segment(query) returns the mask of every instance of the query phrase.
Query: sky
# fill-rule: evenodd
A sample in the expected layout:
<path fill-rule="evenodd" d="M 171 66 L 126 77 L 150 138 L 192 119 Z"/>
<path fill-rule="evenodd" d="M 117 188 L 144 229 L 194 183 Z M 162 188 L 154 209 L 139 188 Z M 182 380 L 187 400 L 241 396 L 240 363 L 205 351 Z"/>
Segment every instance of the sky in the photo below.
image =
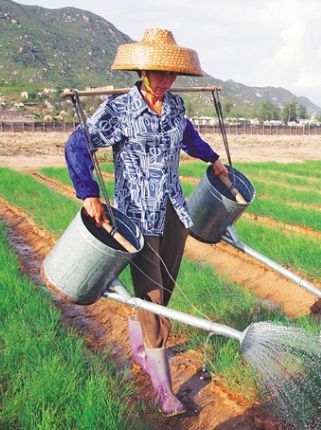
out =
<path fill-rule="evenodd" d="M 134 0 L 21 0 L 16 2 L 21 4 L 36 5 L 52 9 L 71 6 L 92 12 L 106 19 L 134 40 L 141 40 L 147 28 L 165 28 L 172 31 L 178 44 L 196 50 L 203 70 L 215 78 L 226 80 L 230 79 L 251 86 L 263 86 L 283 87 L 298 96 L 306 96 L 321 108 L 321 0 Z"/>

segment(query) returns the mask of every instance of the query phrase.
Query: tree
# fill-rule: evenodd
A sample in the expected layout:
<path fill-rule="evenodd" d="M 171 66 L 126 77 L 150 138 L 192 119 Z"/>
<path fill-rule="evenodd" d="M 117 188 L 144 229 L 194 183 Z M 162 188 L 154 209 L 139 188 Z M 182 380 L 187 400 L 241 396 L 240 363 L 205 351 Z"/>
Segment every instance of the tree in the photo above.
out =
<path fill-rule="evenodd" d="M 307 119 L 308 117 L 308 115 L 306 107 L 304 105 L 300 104 L 298 107 L 297 114 L 298 118 L 303 119 Z"/>
<path fill-rule="evenodd" d="M 268 101 L 263 101 L 259 106 L 256 113 L 257 118 L 262 122 L 268 120 L 268 121 L 272 120 L 276 120 L 280 119 L 280 110 L 277 106 L 272 103 Z"/>
<path fill-rule="evenodd" d="M 228 116 L 230 116 L 233 109 L 233 103 L 229 100 L 224 100 L 222 103 L 222 110 L 225 117 Z"/>
<path fill-rule="evenodd" d="M 185 109 L 187 117 L 192 118 L 190 117 L 196 116 L 196 112 L 195 105 L 189 96 L 183 99 L 185 100 L 184 101 Z"/>
<path fill-rule="evenodd" d="M 297 115 L 298 117 L 297 110 L 297 102 L 293 100 L 285 103 L 284 107 L 283 105 L 282 118 L 285 123 L 286 123 L 294 121 L 297 122 Z"/>

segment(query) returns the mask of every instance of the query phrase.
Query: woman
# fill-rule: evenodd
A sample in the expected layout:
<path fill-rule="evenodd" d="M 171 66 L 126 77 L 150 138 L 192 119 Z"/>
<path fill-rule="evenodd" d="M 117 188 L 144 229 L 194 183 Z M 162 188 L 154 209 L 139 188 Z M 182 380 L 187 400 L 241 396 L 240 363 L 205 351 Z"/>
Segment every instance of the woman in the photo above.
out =
<path fill-rule="evenodd" d="M 192 224 L 179 180 L 178 171 L 180 152 L 181 148 L 190 155 L 212 163 L 215 174 L 227 174 L 227 170 L 211 147 L 203 141 L 185 116 L 184 104 L 180 97 L 169 92 L 178 74 L 202 76 L 197 52 L 177 45 L 171 32 L 163 29 L 146 30 L 143 41 L 119 46 L 112 69 L 137 71 L 141 79 L 128 93 L 108 98 L 88 121 L 89 131 L 94 148 L 112 145 L 115 168 L 115 206 L 139 226 L 143 234 L 145 242 L 143 250 L 133 259 L 131 270 L 136 296 L 155 303 L 168 305 L 179 269 L 189 228 Z M 172 392 L 169 365 L 165 347 L 170 330 L 170 323 L 166 318 L 143 311 L 138 311 L 137 318 L 129 318 L 129 336 L 133 354 L 133 361 L 149 374 L 159 403 L 165 415 L 170 416 L 185 412 L 185 407 Z M 84 211 L 100 225 L 106 216 L 99 198 L 99 189 L 92 176 L 93 168 L 83 131 L 78 128 L 71 136 L 66 145 L 66 160 L 77 195 L 83 201 Z"/>

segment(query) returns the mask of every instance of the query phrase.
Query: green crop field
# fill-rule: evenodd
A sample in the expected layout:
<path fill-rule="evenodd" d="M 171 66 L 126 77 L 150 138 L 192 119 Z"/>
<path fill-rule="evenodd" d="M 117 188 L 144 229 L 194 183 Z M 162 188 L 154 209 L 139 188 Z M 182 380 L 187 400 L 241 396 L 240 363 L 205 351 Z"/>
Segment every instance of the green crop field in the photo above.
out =
<path fill-rule="evenodd" d="M 264 187 L 260 182 L 251 178 L 261 177 L 270 178 L 271 164 L 275 171 L 282 167 L 285 172 L 291 171 L 292 175 L 297 171 L 293 168 L 297 165 L 298 177 L 302 179 L 302 163 L 295 165 L 279 165 L 275 163 L 253 163 L 237 166 L 238 169 L 250 179 L 256 190 L 256 197 L 245 211 L 251 214 L 268 217 L 272 220 L 312 229 L 320 232 L 321 224 L 320 210 L 321 206 L 321 194 L 317 181 L 307 181 L 306 191 L 297 192 L 295 185 L 288 185 L 285 178 L 283 187 L 281 180 L 270 183 Z M 280 228 L 280 225 L 266 225 L 242 217 L 236 224 L 236 229 L 239 237 L 244 243 L 262 253 L 280 264 L 293 269 L 297 269 L 309 278 L 321 280 L 321 268 L 319 262 L 321 258 L 321 242 L 319 238 L 308 237 L 301 233 Z M 180 171 L 183 176 L 199 177 L 205 173 L 204 163 L 195 162 L 193 163 L 182 163 Z M 69 178 L 66 169 L 62 168 L 42 169 L 42 173 L 70 185 Z M 311 178 L 317 178 L 320 163 L 315 162 L 304 162 Z M 185 196 L 190 196 L 196 186 L 185 178 L 182 183 Z M 315 204 L 315 209 L 300 208 L 299 206 L 308 202 Z M 112 164 L 102 165 L 102 170 L 112 172 Z M 109 194 L 112 195 L 112 179 L 107 180 Z"/>
<path fill-rule="evenodd" d="M 248 207 L 247 212 L 269 218 L 279 225 L 266 224 L 245 217 L 236 222 L 237 233 L 242 241 L 283 265 L 304 274 L 307 278 L 321 280 L 321 249 L 320 240 L 300 233 L 280 228 L 281 223 L 294 224 L 318 232 L 321 225 L 316 207 L 321 204 L 318 173 L 321 163 L 316 162 L 279 166 L 275 163 L 258 163 L 237 165 L 236 167 L 249 177 L 255 186 L 257 194 L 255 201 Z M 177 282 L 177 286 L 170 304 L 173 308 L 201 317 L 205 317 L 242 331 L 252 323 L 258 321 L 269 321 L 298 326 L 314 333 L 318 333 L 319 325 L 312 317 L 290 318 L 285 315 L 277 308 L 267 308 L 259 303 L 256 296 L 243 285 L 232 284 L 210 267 L 185 258 Z M 0 168 L 0 195 L 10 203 L 28 212 L 29 216 L 39 225 L 58 238 L 69 224 L 79 209 L 80 203 L 71 198 L 66 197 L 27 174 L 23 175 L 6 168 Z M 172 327 L 177 334 L 184 332 L 188 337 L 188 341 L 183 347 L 197 349 L 206 353 L 207 365 L 214 374 L 219 375 L 227 386 L 241 392 L 246 396 L 252 396 L 257 389 L 257 376 L 249 366 L 245 364 L 240 352 L 238 342 L 221 337 L 214 336 L 208 341 L 208 333 L 175 322 Z M 35 393 L 35 411 L 42 406 L 46 412 L 44 417 L 27 409 L 25 414 L 32 423 L 33 418 L 39 429 L 64 427 L 49 427 L 61 406 L 58 400 L 53 402 L 50 407 Z M 196 186 L 195 181 L 189 181 L 188 177 L 200 177 L 205 172 L 204 163 L 182 163 L 180 171 L 185 178 L 182 183 L 185 194 L 189 196 Z M 65 168 L 45 168 L 40 173 L 64 184 L 72 185 Z M 8 421 L 17 419 L 14 409 L 17 399 L 11 389 L 7 407 L 1 395 L 0 399 Z M 15 384 L 18 377 L 13 369 L 14 364 L 13 357 L 9 355 L 4 362 L 7 367 L 5 379 Z M 119 399 L 120 409 L 116 414 L 119 421 L 118 428 L 123 428 L 124 418 L 121 406 L 126 404 L 126 398 L 132 393 L 131 388 L 127 388 Z M 16 339 L 14 331 L 14 319 L 18 325 L 20 316 L 13 311 L 10 316 L 13 329 L 7 333 L 8 340 L 1 339 L 1 345 L 12 342 Z M 71 341 L 68 334 L 62 332 L 56 315 L 48 300 L 49 314 L 54 314 L 55 323 L 53 327 L 59 331 L 59 335 Z M 130 275 L 128 268 L 119 276 L 123 283 L 132 291 Z M 34 314 L 32 309 L 20 302 L 19 309 L 27 315 L 23 318 L 27 320 Z M 95 371 L 102 378 L 107 377 L 94 356 Z M 106 179 L 106 184 L 109 195 L 113 195 L 113 179 Z M 38 338 L 38 343 L 47 345 L 48 341 L 45 334 L 40 332 Z M 102 170 L 108 173 L 113 173 L 113 165 L 102 165 Z M 13 282 L 8 274 L 9 283 L 20 283 L 19 273 Z M 91 396 L 97 395 L 95 385 L 91 384 Z M 78 420 L 70 411 L 66 419 Z M 25 371 L 33 365 L 26 358 Z M 72 406 L 80 402 L 75 398 L 70 398 Z M 42 301 L 48 298 L 39 290 L 33 293 L 43 295 Z M 6 355 L 8 350 L 2 347 L 1 354 Z M 47 419 L 49 424 L 40 424 L 42 419 Z M 89 417 L 99 423 L 101 418 Z M 89 428 L 102 428 L 99 424 L 95 427 L 89 424 Z M 5 241 L 5 249 L 11 248 Z M 102 406 L 107 398 L 101 398 Z M 87 353 L 81 349 L 80 356 Z M 41 322 L 42 314 L 36 317 Z M 300 178 L 296 186 L 295 177 Z M 306 181 L 304 171 L 308 172 Z M 100 388 L 98 383 L 97 388 L 98 395 Z M 83 410 L 83 415 L 90 412 Z M 310 205 L 307 209 L 303 205 Z M 122 383 L 120 378 L 119 387 Z"/>
<path fill-rule="evenodd" d="M 134 407 L 132 399 L 134 388 L 126 379 L 125 375 L 119 374 L 108 354 L 98 355 L 91 352 L 85 347 L 84 341 L 76 333 L 66 332 L 60 321 L 61 315 L 49 299 L 47 292 L 36 287 L 27 276 L 22 276 L 19 267 L 19 262 L 8 240 L 5 225 L 0 222 L 0 278 L 1 290 L 0 313 L 1 317 L 0 332 L 0 428 L 33 430 L 100 429 L 128 429 L 129 419 Z"/>

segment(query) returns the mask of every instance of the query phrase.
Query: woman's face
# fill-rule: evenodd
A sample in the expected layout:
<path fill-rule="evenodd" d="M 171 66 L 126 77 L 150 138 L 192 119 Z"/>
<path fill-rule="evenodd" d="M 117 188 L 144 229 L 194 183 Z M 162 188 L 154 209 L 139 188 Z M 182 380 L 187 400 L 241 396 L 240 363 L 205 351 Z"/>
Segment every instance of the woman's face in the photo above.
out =
<path fill-rule="evenodd" d="M 172 72 L 154 71 L 147 71 L 145 72 L 147 77 L 153 94 L 159 97 L 163 97 L 170 89 L 176 78 L 177 74 Z"/>

